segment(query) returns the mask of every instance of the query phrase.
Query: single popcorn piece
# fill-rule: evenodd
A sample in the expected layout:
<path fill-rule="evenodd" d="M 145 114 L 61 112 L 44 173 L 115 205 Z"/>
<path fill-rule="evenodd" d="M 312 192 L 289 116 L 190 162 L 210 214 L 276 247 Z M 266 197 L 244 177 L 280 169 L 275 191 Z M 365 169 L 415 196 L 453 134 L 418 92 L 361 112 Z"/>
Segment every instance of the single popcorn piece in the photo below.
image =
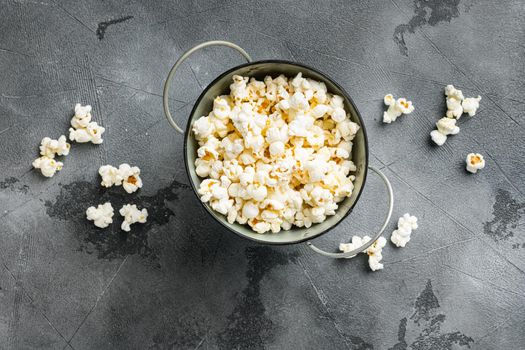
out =
<path fill-rule="evenodd" d="M 470 153 L 467 155 L 466 162 L 466 170 L 470 172 L 471 173 L 477 173 L 477 171 L 483 169 L 485 166 L 485 162 L 484 158 L 481 154 L 477 153 Z"/>
<path fill-rule="evenodd" d="M 459 119 L 463 113 L 462 101 L 465 99 L 461 90 L 457 90 L 453 85 L 446 85 L 445 90 L 447 109 L 446 116 L 449 118 L 455 118 Z"/>
<path fill-rule="evenodd" d="M 366 254 L 369 256 L 368 263 L 369 261 L 369 266 L 372 271 L 375 271 L 383 269 L 383 264 L 379 262 L 382 260 L 382 250 L 386 244 L 386 240 L 384 237 L 380 237 L 366 250 Z"/>
<path fill-rule="evenodd" d="M 455 135 L 459 133 L 460 129 L 456 124 L 457 120 L 449 118 L 444 117 L 439 120 L 436 124 L 437 130 L 444 135 Z"/>
<path fill-rule="evenodd" d="M 119 211 L 120 215 L 124 217 L 124 219 L 121 225 L 121 230 L 128 232 L 131 230 L 131 225 L 135 223 L 146 223 L 148 215 L 148 212 L 146 208 L 139 210 L 135 204 L 131 205 L 132 204 L 125 204 Z"/>
<path fill-rule="evenodd" d="M 112 218 L 114 214 L 113 208 L 110 202 L 107 202 L 103 204 L 99 204 L 97 208 L 93 207 L 89 207 L 86 211 L 87 220 L 94 221 L 95 226 L 101 228 L 105 228 L 109 226 L 113 222 Z"/>
<path fill-rule="evenodd" d="M 479 101 L 481 100 L 481 96 L 479 96 L 475 98 L 467 98 L 463 100 L 462 105 L 463 111 L 469 115 L 471 117 L 475 115 L 479 106 Z"/>
<path fill-rule="evenodd" d="M 99 173 L 102 178 L 101 186 L 106 187 L 110 187 L 116 185 L 118 185 L 117 186 L 122 184 L 123 179 L 118 169 L 110 165 L 104 165 L 99 168 Z"/>
<path fill-rule="evenodd" d="M 261 80 L 234 75 L 229 94 L 214 98 L 212 111 L 192 122 L 192 131 L 198 144 L 195 162 L 195 173 L 202 178 L 198 191 L 201 201 L 207 203 L 215 211 L 225 216 L 229 223 L 247 224 L 257 233 L 277 233 L 283 230 L 290 230 L 292 226 L 307 227 L 324 221 L 328 216 L 336 214 L 338 203 L 352 194 L 354 177 L 351 173 L 357 170 L 351 160 L 353 140 L 359 130 L 359 125 L 351 121 L 345 110 L 343 97 L 329 93 L 324 83 L 317 82 L 299 74 L 293 78 L 268 76 Z M 404 112 L 410 112 L 410 104 L 400 102 L 399 108 Z M 107 169 L 108 184 L 117 181 Z"/>
<path fill-rule="evenodd" d="M 35 169 L 39 169 L 42 175 L 46 177 L 53 177 L 56 172 L 61 170 L 63 166 L 63 163 L 55 160 L 46 156 L 43 156 L 34 160 L 32 164 Z"/>
<path fill-rule="evenodd" d="M 448 137 L 437 130 L 433 130 L 430 134 L 432 140 L 436 145 L 441 146 L 446 142 L 447 138 Z"/>
<path fill-rule="evenodd" d="M 136 166 L 131 167 L 129 164 L 125 163 L 120 165 L 118 171 L 118 175 L 122 180 L 122 185 L 126 192 L 131 193 L 136 192 L 140 188 L 142 188 L 143 184 L 141 179 L 139 175 L 140 175 L 140 169 Z"/>
<path fill-rule="evenodd" d="M 66 137 L 63 134 L 58 140 L 54 140 L 48 137 L 43 138 L 41 142 L 40 149 L 40 155 L 50 158 L 54 158 L 55 155 L 62 156 L 68 155 L 70 150 L 70 145 L 67 141 Z"/>
<path fill-rule="evenodd" d="M 398 229 L 394 230 L 391 236 L 391 240 L 393 244 L 394 244 L 398 247 L 405 247 L 410 240 L 412 231 L 418 228 L 417 219 L 415 216 L 411 216 L 408 212 L 398 219 Z"/>
<path fill-rule="evenodd" d="M 384 268 L 383 264 L 379 262 L 382 260 L 382 250 L 386 244 L 386 239 L 383 237 L 379 237 L 372 245 L 362 252 L 368 255 L 369 267 L 373 272 Z M 353 250 L 357 249 L 370 241 L 372 239 L 368 236 L 365 236 L 362 238 L 358 236 L 353 236 L 351 243 L 341 243 L 339 247 L 340 251 L 344 252 L 349 252 Z M 349 258 L 355 257 L 355 255 L 348 257 Z"/>
<path fill-rule="evenodd" d="M 460 128 L 455 125 L 458 120 L 445 117 L 439 120 L 436 124 L 437 130 L 435 130 L 430 133 L 431 139 L 439 146 L 443 145 L 446 141 L 448 135 L 454 135 L 459 134 Z"/>
<path fill-rule="evenodd" d="M 384 97 L 384 104 L 388 106 L 388 110 L 384 112 L 383 119 L 383 123 L 390 123 L 394 121 L 403 114 L 408 114 L 413 113 L 414 107 L 411 101 L 408 101 L 404 98 L 400 98 L 396 100 L 394 99 L 393 95 L 389 94 Z"/>

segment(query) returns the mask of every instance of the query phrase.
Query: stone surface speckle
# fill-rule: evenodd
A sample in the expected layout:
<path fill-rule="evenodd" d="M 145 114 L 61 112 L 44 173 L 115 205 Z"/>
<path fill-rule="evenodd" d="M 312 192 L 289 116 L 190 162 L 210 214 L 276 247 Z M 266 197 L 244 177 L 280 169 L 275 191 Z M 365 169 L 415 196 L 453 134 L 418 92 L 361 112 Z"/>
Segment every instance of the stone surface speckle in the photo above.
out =
<path fill-rule="evenodd" d="M 92 1 L 2 0 L 0 47 L 0 349 L 408 349 L 520 349 L 525 347 L 525 170 L 525 107 L 525 9 L 523 1 L 405 0 L 269 2 L 232 0 L 192 1 Z M 370 273 L 365 255 L 338 262 L 316 255 L 304 245 L 265 247 L 228 233 L 207 215 L 190 189 L 183 165 L 183 138 L 168 126 L 162 111 L 162 87 L 170 67 L 186 49 L 212 38 L 237 42 L 255 59 L 285 59 L 312 66 L 334 78 L 352 96 L 363 117 L 368 133 L 371 164 L 382 169 L 392 182 L 396 198 L 394 219 L 408 211 L 419 218 L 419 227 L 405 249 L 388 244 L 383 251 L 385 270 Z M 74 144 L 61 172 L 49 180 L 30 169 L 42 137 L 65 135 L 76 102 L 93 105 L 93 119 L 106 128 L 103 145 Z M 177 74 L 171 101 L 176 121 L 183 126 L 197 96 L 219 73 L 243 61 L 234 51 L 212 47 L 192 56 Z M 315 243 L 330 248 L 355 234 L 364 235 L 376 230 L 385 209 L 383 184 L 371 174 L 364 192 L 351 217 Z M 428 134 L 445 111 L 443 87 L 452 83 L 468 96 L 483 96 L 477 116 L 459 120 L 460 132 L 441 147 L 431 145 Z M 111 200 L 116 208 L 130 201 L 150 212 L 148 224 L 134 226 L 130 234 L 121 233 L 118 212 L 113 227 L 101 231 L 83 218 L 86 207 Z M 129 196 L 121 188 L 101 189 L 97 172 L 99 165 L 126 163 L 140 166 L 145 187 Z M 381 124 L 384 94 L 408 97 L 416 106 L 415 112 L 389 125 Z M 488 166 L 475 175 L 464 172 L 464 158 L 470 151 L 484 154 Z M 388 234 L 397 226 L 393 219 L 387 230 Z"/>

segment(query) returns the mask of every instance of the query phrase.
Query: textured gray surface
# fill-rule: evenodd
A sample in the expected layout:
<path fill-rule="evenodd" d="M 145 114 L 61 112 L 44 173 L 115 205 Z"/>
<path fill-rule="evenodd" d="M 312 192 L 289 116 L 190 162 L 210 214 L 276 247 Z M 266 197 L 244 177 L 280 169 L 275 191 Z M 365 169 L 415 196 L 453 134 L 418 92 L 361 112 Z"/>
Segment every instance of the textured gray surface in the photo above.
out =
<path fill-rule="evenodd" d="M 216 348 L 395 349 L 517 349 L 525 347 L 525 177 L 524 154 L 525 4 L 521 1 L 428 0 L 267 2 L 225 1 L 77 1 L 1 0 L 0 38 L 0 348 L 4 349 L 212 349 Z M 161 109 L 162 84 L 171 65 L 184 50 L 210 38 L 230 40 L 244 47 L 256 59 L 286 59 L 305 63 L 329 74 L 351 94 L 365 119 L 373 164 L 382 168 L 391 179 L 397 198 L 394 217 L 407 211 L 419 217 L 420 227 L 406 249 L 384 248 L 385 270 L 371 274 L 364 256 L 339 262 L 317 256 L 302 245 L 270 248 L 253 244 L 230 234 L 208 218 L 188 186 L 182 163 L 182 138 L 165 122 Z M 30 169 L 41 137 L 65 134 L 75 102 L 93 104 L 95 120 L 107 128 L 104 145 L 74 145 L 62 172 L 47 180 Z M 196 55 L 180 73 L 172 101 L 181 125 L 202 87 L 227 68 L 243 61 L 227 49 L 213 48 Z M 443 87 L 452 82 L 468 96 L 483 95 L 478 116 L 460 119 L 461 132 L 440 148 L 431 146 L 428 135 L 445 110 Z M 353 216 L 317 243 L 331 248 L 354 234 L 362 235 L 377 227 L 385 206 L 381 182 L 371 176 Z M 116 227 L 100 232 L 84 219 L 84 208 L 109 198 L 117 205 L 129 200 L 150 209 L 150 222 L 123 236 Z M 99 189 L 96 169 L 104 163 L 118 164 L 124 161 L 141 166 L 145 187 L 134 196 Z M 387 126 L 380 123 L 385 93 L 409 97 L 417 107 L 413 114 Z M 465 173 L 463 159 L 472 150 L 486 155 L 487 167 L 476 176 Z"/>

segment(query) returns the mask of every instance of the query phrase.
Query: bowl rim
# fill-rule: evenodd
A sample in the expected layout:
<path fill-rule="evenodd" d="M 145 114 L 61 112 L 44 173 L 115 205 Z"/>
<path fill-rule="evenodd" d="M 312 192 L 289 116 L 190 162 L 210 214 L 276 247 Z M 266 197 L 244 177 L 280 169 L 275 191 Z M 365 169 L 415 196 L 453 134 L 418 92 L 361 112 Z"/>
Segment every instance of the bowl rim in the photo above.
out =
<path fill-rule="evenodd" d="M 270 242 L 243 235 L 230 227 L 216 217 L 216 213 L 209 206 L 202 202 L 198 194 L 198 190 L 190 175 L 190 171 L 187 154 L 187 144 L 189 137 L 192 123 L 188 119 L 185 130 L 183 145 L 183 157 L 187 176 L 194 193 L 200 203 L 212 218 L 229 231 L 242 238 L 261 244 L 279 246 L 296 244 L 315 239 L 327 233 L 339 225 L 352 212 L 360 197 L 365 187 L 368 173 L 369 154 L 368 139 L 366 130 L 363 119 L 356 105 L 345 89 L 338 84 L 328 75 L 316 69 L 301 63 L 294 62 L 286 60 L 273 59 L 271 60 L 264 60 L 254 61 L 238 65 L 223 72 L 205 87 L 195 102 L 189 116 L 190 117 L 194 114 L 196 109 L 200 104 L 206 93 L 209 89 L 225 76 L 241 68 L 263 63 L 286 64 L 312 71 L 322 76 L 333 84 L 341 91 L 343 96 L 351 104 L 357 115 L 364 138 L 365 156 L 366 156 L 363 177 L 363 182 L 354 202 L 345 214 L 333 225 L 320 232 L 315 235 L 290 242 Z"/>

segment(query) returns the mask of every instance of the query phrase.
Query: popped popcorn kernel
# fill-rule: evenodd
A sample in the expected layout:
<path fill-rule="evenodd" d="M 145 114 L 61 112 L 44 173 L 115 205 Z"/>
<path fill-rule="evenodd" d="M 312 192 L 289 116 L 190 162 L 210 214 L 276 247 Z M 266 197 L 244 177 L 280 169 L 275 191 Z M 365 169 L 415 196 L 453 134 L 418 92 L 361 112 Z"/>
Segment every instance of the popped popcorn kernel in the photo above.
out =
<path fill-rule="evenodd" d="M 208 203 L 212 209 L 226 216 L 229 223 L 247 224 L 257 233 L 274 233 L 291 229 L 292 225 L 307 227 L 325 220 L 330 215 L 335 215 L 339 202 L 352 194 L 355 176 L 349 174 L 357 169 L 351 161 L 352 141 L 359 129 L 358 124 L 352 122 L 345 110 L 343 97 L 328 93 L 325 84 L 299 75 L 289 79 L 282 75 L 275 78 L 268 76 L 262 81 L 240 76 L 233 76 L 229 94 L 214 98 L 212 112 L 193 121 L 192 131 L 199 145 L 195 162 L 195 173 L 203 179 L 197 191 L 202 201 Z M 399 108 L 408 114 L 413 108 L 409 102 L 401 100 Z"/>
<path fill-rule="evenodd" d="M 470 153 L 467 155 L 466 162 L 466 170 L 470 172 L 471 173 L 477 173 L 477 171 L 483 169 L 485 166 L 485 162 L 484 158 L 481 154 L 477 153 Z"/>
<path fill-rule="evenodd" d="M 55 160 L 46 156 L 43 156 L 34 160 L 32 164 L 35 169 L 39 169 L 42 175 L 46 177 L 52 177 L 54 176 L 56 172 L 61 170 L 63 166 L 63 163 Z"/>
<path fill-rule="evenodd" d="M 54 158 L 55 155 L 62 156 L 68 155 L 70 150 L 70 145 L 67 141 L 66 137 L 63 135 L 58 138 L 58 140 L 54 140 L 48 137 L 43 138 L 41 142 L 40 148 L 40 154 L 49 158 Z"/>
<path fill-rule="evenodd" d="M 384 98 L 384 104 L 389 107 L 384 113 L 383 118 L 383 123 L 390 123 L 394 121 L 403 114 L 409 114 L 414 111 L 414 107 L 411 101 L 408 101 L 404 98 L 400 98 L 395 100 L 392 94 L 387 94 Z"/>
<path fill-rule="evenodd" d="M 120 175 L 118 169 L 110 165 L 104 165 L 99 168 L 99 173 L 102 178 L 101 186 L 106 187 L 110 187 L 116 185 L 121 185 L 123 179 Z"/>
<path fill-rule="evenodd" d="M 362 252 L 368 255 L 368 259 L 369 267 L 373 272 L 384 268 L 383 264 L 379 262 L 382 260 L 382 250 L 386 244 L 386 239 L 381 236 L 370 246 Z M 339 246 L 340 251 L 344 253 L 357 249 L 370 241 L 372 239 L 368 236 L 361 237 L 357 236 L 353 236 L 351 243 L 341 243 Z M 348 257 L 349 258 L 355 257 L 355 255 Z"/>
<path fill-rule="evenodd" d="M 101 228 L 105 228 L 109 226 L 113 222 L 112 218 L 114 214 L 113 208 L 110 202 L 106 202 L 106 203 L 98 205 L 96 209 L 94 206 L 88 208 L 86 211 L 87 220 L 94 221 L 95 226 Z"/>
<path fill-rule="evenodd" d="M 432 131 L 430 134 L 432 140 L 436 145 L 441 146 L 446 142 L 448 135 L 454 135 L 459 134 L 460 128 L 456 126 L 456 119 L 453 119 L 445 117 L 439 120 L 436 124 L 437 130 Z"/>
<path fill-rule="evenodd" d="M 469 115 L 471 117 L 475 115 L 479 106 L 479 101 L 481 100 L 481 96 L 479 96 L 475 98 L 468 98 L 464 99 L 462 103 L 463 111 Z"/>
<path fill-rule="evenodd" d="M 430 134 L 432 140 L 436 145 L 441 146 L 446 142 L 448 136 L 444 135 L 437 130 L 433 130 Z"/>
<path fill-rule="evenodd" d="M 124 219 L 121 225 L 121 230 L 128 232 L 131 230 L 131 225 L 135 223 L 146 223 L 148 215 L 148 212 L 146 208 L 139 210 L 135 204 L 131 205 L 132 204 L 125 204 L 119 211 L 120 215 L 124 217 Z"/>
<path fill-rule="evenodd" d="M 418 228 L 417 219 L 415 216 L 411 216 L 408 212 L 398 219 L 398 228 L 392 232 L 391 238 L 391 242 L 398 247 L 405 247 L 410 240 L 412 231 Z"/>

